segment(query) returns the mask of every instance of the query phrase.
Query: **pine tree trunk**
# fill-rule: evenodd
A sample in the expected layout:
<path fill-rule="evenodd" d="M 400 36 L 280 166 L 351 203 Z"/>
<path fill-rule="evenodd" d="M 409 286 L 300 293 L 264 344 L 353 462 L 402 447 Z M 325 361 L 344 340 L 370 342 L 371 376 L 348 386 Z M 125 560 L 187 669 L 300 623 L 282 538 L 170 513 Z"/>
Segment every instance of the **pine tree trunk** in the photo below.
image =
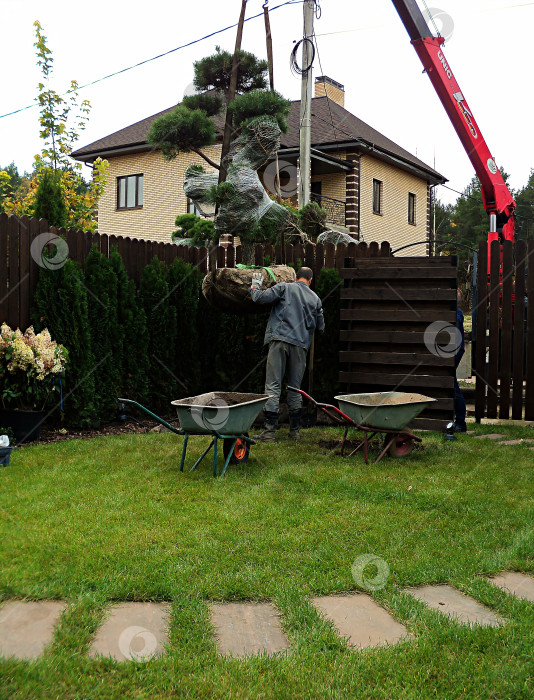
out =
<path fill-rule="evenodd" d="M 255 265 L 255 249 L 256 243 L 252 241 L 241 241 L 242 262 L 246 265 Z"/>

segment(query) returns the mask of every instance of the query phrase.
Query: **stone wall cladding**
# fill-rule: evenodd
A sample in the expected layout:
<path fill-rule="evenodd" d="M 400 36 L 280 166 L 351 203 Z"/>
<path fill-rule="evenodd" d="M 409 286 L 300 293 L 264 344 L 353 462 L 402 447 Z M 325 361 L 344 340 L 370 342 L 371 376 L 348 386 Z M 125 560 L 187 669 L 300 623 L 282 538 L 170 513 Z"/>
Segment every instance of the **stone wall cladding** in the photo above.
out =
<path fill-rule="evenodd" d="M 389 241 L 393 250 L 407 244 L 428 240 L 428 184 L 425 180 L 370 156 L 362 155 L 360 162 L 360 237 L 368 243 L 374 241 Z M 373 214 L 373 178 L 383 182 L 382 199 L 382 215 Z M 410 192 L 416 194 L 416 208 L 415 225 L 408 224 L 408 196 Z M 415 256 L 426 255 L 427 243 L 401 252 L 399 255 Z"/>
<path fill-rule="evenodd" d="M 186 168 L 193 164 L 202 165 L 208 173 L 213 170 L 201 157 L 193 153 L 183 154 L 172 161 L 165 161 L 159 151 L 150 151 L 141 153 L 118 156 L 109 159 L 110 167 L 107 174 L 108 184 L 99 203 L 98 213 L 99 233 L 110 235 L 125 236 L 141 239 L 170 242 L 176 216 L 187 212 L 187 201 L 183 189 Z M 143 207 L 135 210 L 117 210 L 116 204 L 117 188 L 117 177 L 125 176 L 143 173 Z M 221 145 L 215 145 L 203 150 L 211 159 L 218 163 Z"/>

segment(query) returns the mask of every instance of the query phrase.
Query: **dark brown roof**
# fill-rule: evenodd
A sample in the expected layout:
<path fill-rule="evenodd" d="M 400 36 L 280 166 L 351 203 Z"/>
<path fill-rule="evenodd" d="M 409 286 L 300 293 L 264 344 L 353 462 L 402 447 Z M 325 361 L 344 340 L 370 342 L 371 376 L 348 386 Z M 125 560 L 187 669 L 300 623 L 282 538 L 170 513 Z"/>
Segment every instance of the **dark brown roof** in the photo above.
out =
<path fill-rule="evenodd" d="M 311 139 L 313 147 L 335 146 L 339 150 L 343 148 L 343 144 L 354 142 L 363 142 L 366 147 L 375 148 L 379 151 L 398 158 L 427 172 L 441 181 L 445 180 L 442 175 L 351 113 L 342 106 L 325 97 L 312 98 L 312 118 Z M 292 105 L 289 117 L 289 130 L 288 134 L 282 134 L 281 143 L 282 148 L 294 148 L 299 146 L 300 101 L 294 101 Z"/>
<path fill-rule="evenodd" d="M 328 150 L 342 150 L 347 144 L 356 142 L 368 150 L 398 159 L 429 174 L 432 178 L 441 182 L 446 181 L 442 175 L 358 118 L 343 107 L 324 96 L 312 99 L 312 146 L 316 148 L 321 147 Z M 171 111 L 175 107 L 171 107 L 105 137 L 73 152 L 72 156 L 79 160 L 91 160 L 99 156 L 105 157 L 112 152 L 126 149 L 131 151 L 148 149 L 147 135 L 152 122 L 158 117 Z M 293 101 L 289 117 L 289 132 L 281 136 L 281 148 L 297 148 L 299 144 L 300 101 Z M 222 130 L 222 119 L 217 120 L 217 129 Z"/>

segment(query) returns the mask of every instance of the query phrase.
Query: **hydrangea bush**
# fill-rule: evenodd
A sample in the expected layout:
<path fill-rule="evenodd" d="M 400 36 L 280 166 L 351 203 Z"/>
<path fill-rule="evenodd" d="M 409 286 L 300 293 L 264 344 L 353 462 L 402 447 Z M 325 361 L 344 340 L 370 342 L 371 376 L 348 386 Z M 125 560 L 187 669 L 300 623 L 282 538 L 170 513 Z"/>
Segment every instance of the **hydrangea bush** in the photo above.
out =
<path fill-rule="evenodd" d="M 20 329 L 13 331 L 5 322 L 0 329 L 0 377 L 1 383 L 0 396 L 3 408 L 10 408 L 43 410 L 51 391 L 59 391 L 59 382 L 67 361 L 67 351 L 65 347 L 52 340 L 47 329 L 36 335 L 32 325 L 23 334 Z"/>

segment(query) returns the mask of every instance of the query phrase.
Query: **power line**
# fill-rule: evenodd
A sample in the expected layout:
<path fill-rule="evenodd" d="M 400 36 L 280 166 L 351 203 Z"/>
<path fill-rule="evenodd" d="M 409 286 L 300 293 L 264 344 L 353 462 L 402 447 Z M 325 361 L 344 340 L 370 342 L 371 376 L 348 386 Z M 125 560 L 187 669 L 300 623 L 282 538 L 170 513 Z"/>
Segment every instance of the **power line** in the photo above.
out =
<path fill-rule="evenodd" d="M 464 192 L 461 192 L 444 184 L 440 183 L 438 183 L 438 186 L 440 186 L 452 191 L 462 196 L 464 196 Z"/>
<path fill-rule="evenodd" d="M 78 87 L 78 91 L 143 65 L 173 53 L 177 51 L 201 42 L 216 35 L 224 32 L 237 26 L 237 22 L 224 28 L 215 31 L 198 39 L 192 41 L 151 58 L 139 62 L 135 64 Z M 37 106 L 35 102 L 34 104 L 0 115 L 0 119 L 19 113 Z M 305 0 L 286 0 L 286 1 L 274 7 L 270 8 L 270 12 L 287 5 L 298 4 Z M 263 15 L 263 11 L 244 20 L 246 22 L 255 19 Z M 64 96 L 70 93 L 66 92 L 61 96 Z"/>

